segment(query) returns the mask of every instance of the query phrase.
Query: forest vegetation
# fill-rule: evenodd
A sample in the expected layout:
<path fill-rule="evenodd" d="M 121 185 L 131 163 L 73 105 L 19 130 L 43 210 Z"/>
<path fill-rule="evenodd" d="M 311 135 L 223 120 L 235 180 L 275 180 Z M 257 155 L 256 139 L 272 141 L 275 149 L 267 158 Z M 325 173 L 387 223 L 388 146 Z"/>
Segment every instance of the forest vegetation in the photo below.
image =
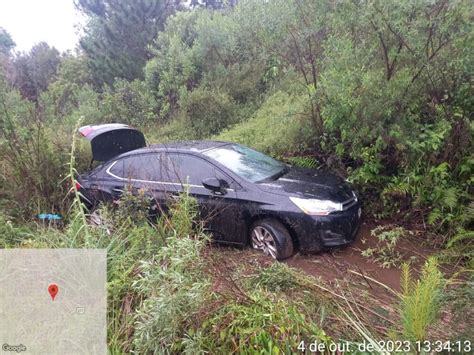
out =
<path fill-rule="evenodd" d="M 43 41 L 26 52 L 16 52 L 14 38 L 0 27 L 0 248 L 97 247 L 108 249 L 108 345 L 113 353 L 296 353 L 301 340 L 371 342 L 386 339 L 404 339 L 414 342 L 429 339 L 472 339 L 474 184 L 474 3 L 469 0 L 369 0 L 191 0 L 75 0 L 76 7 L 88 18 L 77 50 L 62 53 Z M 111 223 L 106 229 L 87 225 L 85 212 L 71 189 L 75 174 L 88 168 L 91 153 L 86 142 L 76 141 L 77 124 L 120 122 L 141 128 L 150 143 L 209 138 L 242 143 L 294 165 L 329 170 L 355 185 L 364 203 L 364 218 L 375 227 L 372 235 L 384 245 L 364 253 L 388 267 L 402 268 L 401 289 L 388 291 L 391 301 L 387 303 L 374 292 L 359 293 L 350 283 L 334 284 L 283 264 L 252 261 L 252 252 L 208 248 L 208 236 L 200 229 L 194 200 L 186 195 L 154 226 L 144 216 L 144 196 L 125 195 L 119 209 L 103 208 Z M 395 248 L 398 241 L 415 235 L 435 252 L 418 268 L 399 258 Z M 63 224 L 54 226 L 39 223 L 35 215 L 46 212 L 61 213 Z M 440 327 L 442 313 L 460 327 Z M 372 313 L 361 311 L 363 304 L 373 304 Z M 250 262 L 232 259 L 233 252 Z"/>

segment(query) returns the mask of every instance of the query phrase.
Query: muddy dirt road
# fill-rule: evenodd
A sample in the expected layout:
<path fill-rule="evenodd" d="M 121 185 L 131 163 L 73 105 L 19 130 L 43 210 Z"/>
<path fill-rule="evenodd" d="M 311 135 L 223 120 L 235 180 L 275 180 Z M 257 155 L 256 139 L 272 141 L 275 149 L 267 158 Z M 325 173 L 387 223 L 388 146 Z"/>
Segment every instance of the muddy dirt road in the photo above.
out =
<path fill-rule="evenodd" d="M 374 248 L 377 244 L 377 238 L 370 235 L 370 226 L 364 223 L 361 227 L 354 243 L 346 247 L 331 249 L 316 255 L 302 255 L 298 253 L 284 261 L 290 266 L 302 270 L 313 277 L 320 277 L 324 280 L 328 281 L 343 280 L 364 283 L 367 288 L 379 288 L 378 282 L 395 291 L 399 291 L 401 271 L 399 267 L 383 268 L 371 258 L 362 256 L 362 251 L 368 248 Z M 422 245 L 421 241 L 414 237 L 399 240 L 397 244 L 397 250 L 405 261 L 411 259 L 414 273 L 416 273 L 429 255 L 433 254 L 434 251 Z M 234 262 L 238 262 L 244 259 L 263 265 L 273 263 L 273 259 L 249 248 L 238 250 L 234 248 L 222 248 L 221 252 Z"/>
<path fill-rule="evenodd" d="M 312 255 L 306 256 L 298 254 L 286 261 L 288 265 L 303 270 L 312 276 L 321 277 L 328 280 L 353 278 L 354 276 L 361 277 L 369 284 L 371 283 L 370 279 L 374 279 L 381 283 L 386 285 L 396 291 L 400 289 L 400 278 L 401 272 L 399 267 L 383 268 L 372 259 L 362 256 L 361 252 L 366 249 L 375 247 L 377 243 L 376 238 L 370 235 L 370 228 L 365 224 L 361 226 L 355 242 L 347 247 L 336 249 L 332 249 L 318 255 Z M 408 260 L 412 257 L 416 269 L 427 258 L 433 251 L 421 246 L 416 240 L 402 239 L 397 246 L 398 252 L 402 255 L 404 260 Z"/>
<path fill-rule="evenodd" d="M 378 239 L 369 232 L 375 227 L 366 223 L 362 225 L 354 243 L 344 248 L 332 249 L 316 255 L 302 255 L 298 253 L 283 262 L 288 265 L 320 280 L 317 284 L 321 286 L 323 293 L 336 300 L 350 301 L 357 311 L 358 317 L 379 330 L 384 334 L 390 329 L 397 326 L 400 285 L 401 267 L 384 268 L 372 258 L 363 256 L 362 252 L 367 249 L 377 247 Z M 256 273 L 257 266 L 269 266 L 276 262 L 274 259 L 250 248 L 241 249 L 222 247 L 212 248 L 211 253 L 217 252 L 219 256 L 215 274 L 220 274 L 222 270 L 240 270 L 236 276 L 244 278 Z M 410 261 L 412 275 L 415 279 L 419 277 L 419 272 L 427 257 L 437 253 L 435 249 L 428 244 L 426 234 L 419 232 L 399 239 L 396 245 L 396 250 L 404 261 Z M 456 324 L 451 311 L 447 308 L 442 311 L 442 322 L 432 327 L 429 334 L 436 339 L 448 339 L 450 334 L 447 330 L 456 325 L 457 329 L 468 329 L 469 324 Z M 440 265 L 441 271 L 448 277 L 452 276 L 456 270 L 455 266 Z M 223 289 L 224 279 L 216 277 L 215 288 L 219 290 Z M 446 328 L 446 324 L 453 325 Z"/>

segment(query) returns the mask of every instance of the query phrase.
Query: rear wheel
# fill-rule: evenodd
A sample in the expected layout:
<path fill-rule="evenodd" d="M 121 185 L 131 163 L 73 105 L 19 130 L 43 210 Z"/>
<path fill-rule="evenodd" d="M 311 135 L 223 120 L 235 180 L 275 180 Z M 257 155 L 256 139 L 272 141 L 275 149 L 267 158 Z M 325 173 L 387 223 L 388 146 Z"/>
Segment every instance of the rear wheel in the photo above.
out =
<path fill-rule="evenodd" d="M 253 223 L 251 230 L 250 239 L 252 248 L 263 251 L 264 254 L 269 255 L 275 259 L 282 260 L 290 257 L 294 251 L 292 239 L 287 229 L 278 221 L 274 219 L 264 219 Z"/>

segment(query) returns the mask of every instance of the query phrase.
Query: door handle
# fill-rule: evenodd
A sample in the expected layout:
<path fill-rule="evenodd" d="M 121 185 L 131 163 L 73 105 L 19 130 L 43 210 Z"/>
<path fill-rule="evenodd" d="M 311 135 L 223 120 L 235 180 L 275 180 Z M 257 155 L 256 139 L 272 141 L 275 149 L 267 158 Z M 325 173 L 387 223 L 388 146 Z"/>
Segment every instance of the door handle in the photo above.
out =
<path fill-rule="evenodd" d="M 227 192 L 225 188 L 220 189 L 222 190 L 216 191 L 212 191 L 211 194 L 215 196 L 223 196 L 227 194 Z"/>

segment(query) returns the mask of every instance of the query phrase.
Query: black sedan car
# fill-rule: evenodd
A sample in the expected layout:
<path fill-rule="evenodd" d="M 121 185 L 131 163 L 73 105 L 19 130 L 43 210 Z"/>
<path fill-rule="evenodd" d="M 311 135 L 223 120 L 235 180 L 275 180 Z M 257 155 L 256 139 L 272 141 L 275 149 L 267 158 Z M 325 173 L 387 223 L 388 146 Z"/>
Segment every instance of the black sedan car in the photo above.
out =
<path fill-rule="evenodd" d="M 142 189 L 149 195 L 156 206 L 165 208 L 171 197 L 182 192 L 186 185 L 191 195 L 197 199 L 203 220 L 216 241 L 236 245 L 250 245 L 277 259 L 289 258 L 297 248 L 302 252 L 317 252 L 326 247 L 345 245 L 354 240 L 360 223 L 361 205 L 355 193 L 342 179 L 322 171 L 298 168 L 285 164 L 259 152 L 239 144 L 219 141 L 190 141 L 146 146 L 145 139 L 142 133 L 128 126 L 119 124 L 104 124 L 82 127 L 79 132 L 91 142 L 93 159 L 104 162 L 88 173 L 81 175 L 78 181 L 78 187 L 84 196 L 86 204 L 93 206 L 100 202 L 117 200 L 127 185 L 134 191 Z"/>

